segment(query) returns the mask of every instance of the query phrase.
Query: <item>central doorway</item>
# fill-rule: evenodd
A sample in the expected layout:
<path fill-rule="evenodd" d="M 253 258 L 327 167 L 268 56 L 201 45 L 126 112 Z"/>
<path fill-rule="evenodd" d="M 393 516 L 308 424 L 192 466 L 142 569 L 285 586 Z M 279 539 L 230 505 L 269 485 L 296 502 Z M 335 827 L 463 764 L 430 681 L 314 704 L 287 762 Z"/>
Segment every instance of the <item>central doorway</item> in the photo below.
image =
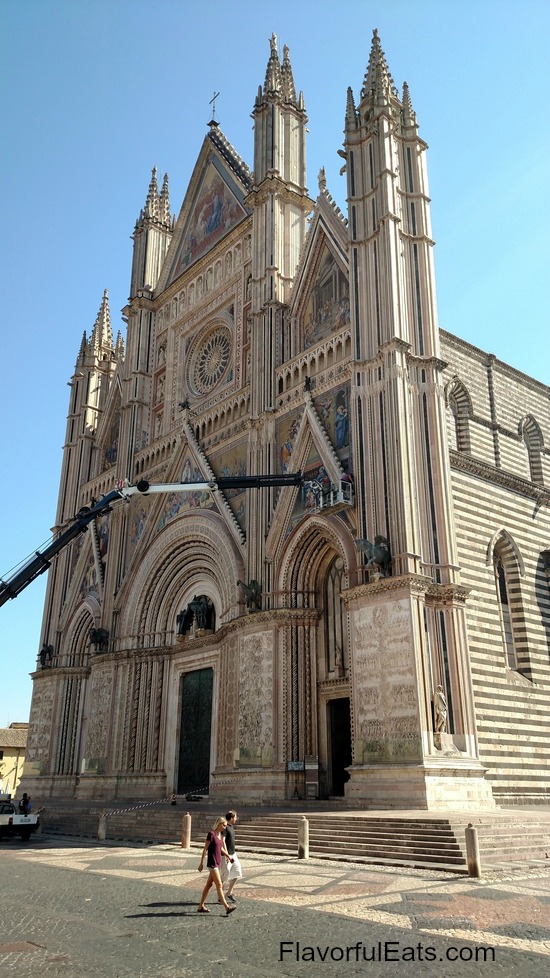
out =
<path fill-rule="evenodd" d="M 349 779 L 350 775 L 345 769 L 351 765 L 352 761 L 350 698 L 346 697 L 328 700 L 330 744 L 329 762 L 330 768 L 330 794 L 334 796 L 345 796 L 345 784 Z"/>
<path fill-rule="evenodd" d="M 204 794 L 209 791 L 212 711 L 213 673 L 211 667 L 187 673 L 182 676 L 181 711 L 181 725 L 177 792 L 181 794 L 190 792 Z"/>

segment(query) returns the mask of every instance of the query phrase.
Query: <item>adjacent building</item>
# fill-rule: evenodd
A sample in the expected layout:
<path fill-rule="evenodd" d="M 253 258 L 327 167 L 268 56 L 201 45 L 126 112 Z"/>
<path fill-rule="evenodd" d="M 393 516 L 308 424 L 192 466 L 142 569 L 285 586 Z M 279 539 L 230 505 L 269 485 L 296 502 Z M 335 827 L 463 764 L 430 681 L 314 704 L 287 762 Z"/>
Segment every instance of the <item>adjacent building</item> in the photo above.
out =
<path fill-rule="evenodd" d="M 6 794 L 15 797 L 23 772 L 25 760 L 29 724 L 25 722 L 13 722 L 6 728 L 0 728 L 0 794 Z"/>

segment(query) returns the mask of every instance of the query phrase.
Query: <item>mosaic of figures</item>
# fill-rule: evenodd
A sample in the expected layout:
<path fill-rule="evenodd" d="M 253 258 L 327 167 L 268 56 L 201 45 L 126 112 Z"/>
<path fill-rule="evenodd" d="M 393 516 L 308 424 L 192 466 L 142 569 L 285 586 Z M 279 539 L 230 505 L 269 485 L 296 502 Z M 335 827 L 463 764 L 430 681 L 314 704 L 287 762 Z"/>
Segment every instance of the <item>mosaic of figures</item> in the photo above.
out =
<path fill-rule="evenodd" d="M 228 451 L 212 459 L 212 466 L 217 477 L 241 477 L 248 474 L 247 463 L 247 442 L 243 441 L 233 447 Z M 243 531 L 246 525 L 246 489 L 236 489 L 224 490 L 224 494 L 227 499 L 232 511 Z"/>
<path fill-rule="evenodd" d="M 246 216 L 246 212 L 217 170 L 215 164 L 211 163 L 207 169 L 195 204 L 185 231 L 183 244 L 174 269 L 173 278 L 177 277 L 185 268 L 194 262 L 207 251 L 240 220 Z"/>
<path fill-rule="evenodd" d="M 313 400 L 314 406 L 325 431 L 341 461 L 347 460 L 350 452 L 349 399 L 349 387 L 342 387 L 326 393 Z M 301 423 L 302 412 L 296 412 L 286 416 L 279 423 L 277 427 L 277 441 L 280 472 L 284 473 L 292 471 L 291 457 L 294 450 L 296 437 Z"/>
<path fill-rule="evenodd" d="M 198 509 L 204 509 L 211 510 L 216 508 L 213 500 L 212 493 L 208 490 L 191 490 L 187 492 L 176 492 L 167 495 L 165 504 L 156 526 L 156 532 L 160 532 L 173 518 L 184 513 Z M 184 462 L 180 482 L 196 482 L 205 481 L 204 476 L 188 455 Z"/>
<path fill-rule="evenodd" d="M 294 448 L 296 438 L 300 425 L 302 416 L 302 412 L 287 415 L 277 426 L 277 440 L 280 472 L 284 474 L 291 471 L 291 459 Z"/>
<path fill-rule="evenodd" d="M 350 322 L 349 284 L 347 278 L 329 250 L 325 247 L 321 258 L 318 275 L 306 305 L 303 316 L 303 335 L 304 349 L 308 348 L 332 333 L 337 332 Z"/>
<path fill-rule="evenodd" d="M 129 520 L 128 543 L 127 555 L 130 559 L 143 534 L 145 528 L 147 517 L 153 503 L 153 498 L 145 498 L 141 497 L 131 500 L 131 515 Z"/>
<path fill-rule="evenodd" d="M 335 391 L 331 391 L 314 400 L 314 404 L 322 424 L 331 441 L 339 457 L 347 456 L 350 442 L 349 417 L 349 391 L 346 386 Z"/>
<path fill-rule="evenodd" d="M 105 443 L 103 462 L 103 470 L 110 468 L 116 463 L 117 458 L 120 427 L 120 410 L 118 410 L 113 417 L 109 429 Z"/>
<path fill-rule="evenodd" d="M 88 596 L 92 596 L 99 599 L 99 587 L 96 563 L 93 553 L 90 553 L 88 560 L 87 566 L 82 577 L 80 587 L 80 593 L 83 600 Z"/>
<path fill-rule="evenodd" d="M 108 552 L 110 525 L 110 514 L 104 514 L 96 519 L 96 528 L 100 558 L 104 564 Z"/>

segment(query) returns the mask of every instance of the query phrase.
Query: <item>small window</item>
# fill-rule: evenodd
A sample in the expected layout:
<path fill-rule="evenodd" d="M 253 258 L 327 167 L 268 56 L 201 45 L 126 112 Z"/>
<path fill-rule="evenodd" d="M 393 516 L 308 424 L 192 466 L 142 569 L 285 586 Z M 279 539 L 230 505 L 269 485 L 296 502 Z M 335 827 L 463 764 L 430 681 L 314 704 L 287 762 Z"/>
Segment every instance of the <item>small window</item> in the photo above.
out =
<path fill-rule="evenodd" d="M 537 485 L 543 485 L 543 475 L 541 455 L 541 451 L 543 447 L 543 439 L 541 430 L 538 424 L 532 416 L 528 416 L 521 424 L 520 428 L 524 443 L 526 447 L 528 455 L 530 480 Z"/>
<path fill-rule="evenodd" d="M 506 664 L 509 669 L 516 670 L 518 666 L 513 631 L 505 569 L 501 558 L 498 555 L 495 560 L 495 573 L 499 606 L 502 630 L 506 656 Z"/>
<path fill-rule="evenodd" d="M 457 379 L 447 388 L 447 406 L 449 413 L 449 423 L 451 443 L 451 448 L 463 453 L 470 454 L 471 450 L 469 421 L 472 414 L 472 408 L 469 394 L 464 385 Z"/>

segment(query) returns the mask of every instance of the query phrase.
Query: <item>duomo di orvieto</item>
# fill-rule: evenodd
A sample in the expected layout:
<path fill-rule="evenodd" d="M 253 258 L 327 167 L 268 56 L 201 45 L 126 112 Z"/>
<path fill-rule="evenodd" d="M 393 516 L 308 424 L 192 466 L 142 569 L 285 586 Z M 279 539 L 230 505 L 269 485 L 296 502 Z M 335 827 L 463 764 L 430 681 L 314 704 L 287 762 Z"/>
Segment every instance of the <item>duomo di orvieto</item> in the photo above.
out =
<path fill-rule="evenodd" d="M 265 77 L 253 104 L 254 158 L 248 167 L 214 120 L 209 125 L 178 217 L 171 214 L 167 179 L 154 174 L 135 228 L 125 338 L 113 335 L 107 293 L 89 336 L 84 333 L 72 379 L 55 531 L 121 481 L 176 484 L 247 475 L 304 473 L 301 485 L 141 494 L 114 506 L 59 555 L 49 572 L 42 636 L 42 654 L 35 675 L 23 788 L 37 798 L 161 798 L 174 791 L 207 793 L 221 804 L 343 797 L 353 806 L 444 809 L 550 801 L 550 514 L 550 389 L 439 327 L 437 312 L 426 154 L 408 86 L 396 89 L 376 31 L 360 89 L 342 94 L 347 213 L 336 208 L 321 170 L 315 200 L 306 188 L 306 101 L 296 89 L 288 50 L 273 37 Z"/>

